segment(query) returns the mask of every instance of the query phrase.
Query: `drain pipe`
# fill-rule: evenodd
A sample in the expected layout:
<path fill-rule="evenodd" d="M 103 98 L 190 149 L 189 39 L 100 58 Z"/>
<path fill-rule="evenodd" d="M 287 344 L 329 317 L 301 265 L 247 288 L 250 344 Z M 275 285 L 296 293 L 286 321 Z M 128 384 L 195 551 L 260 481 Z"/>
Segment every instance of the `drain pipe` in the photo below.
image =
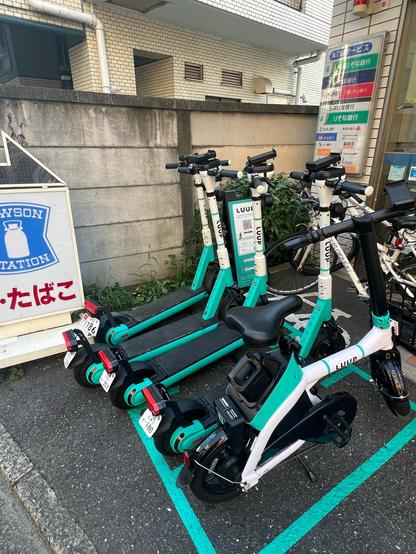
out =
<path fill-rule="evenodd" d="M 65 7 L 61 5 L 48 2 L 44 0 L 29 0 L 29 5 L 35 12 L 47 14 L 59 18 L 87 25 L 95 30 L 96 36 L 102 86 L 103 93 L 111 93 L 107 53 L 106 49 L 105 40 L 104 27 L 101 21 L 93 14 L 83 12 Z"/>
<path fill-rule="evenodd" d="M 295 103 L 296 105 L 300 104 L 301 83 L 302 79 L 302 66 L 313 63 L 319 61 L 322 55 L 323 51 L 322 50 L 317 52 L 317 53 L 305 58 L 295 60 L 293 63 L 293 67 L 297 69 L 297 81 L 296 88 Z"/>

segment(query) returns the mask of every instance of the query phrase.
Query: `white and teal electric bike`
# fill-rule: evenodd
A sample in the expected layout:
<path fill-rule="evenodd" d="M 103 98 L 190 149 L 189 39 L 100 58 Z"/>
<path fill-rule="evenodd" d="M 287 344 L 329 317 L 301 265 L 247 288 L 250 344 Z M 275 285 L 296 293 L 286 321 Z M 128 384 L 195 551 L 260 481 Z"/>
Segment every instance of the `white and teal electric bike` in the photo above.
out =
<path fill-rule="evenodd" d="M 220 425 L 194 450 L 184 453 L 185 464 L 177 482 L 183 486 L 187 484 L 198 498 L 207 502 L 225 501 L 254 487 L 266 473 L 290 458 L 299 456 L 299 449 L 308 442 L 313 447 L 318 444 L 331 443 L 341 447 L 348 443 L 356 410 L 356 400 L 347 392 L 340 392 L 321 398 L 317 393 L 316 385 L 322 379 L 348 365 L 369 357 L 374 381 L 394 415 L 406 416 L 410 410 L 409 400 L 400 364 L 400 358 L 394 338 L 398 331 L 396 322 L 391 320 L 387 306 L 384 282 L 378 255 L 374 224 L 415 210 L 415 202 L 406 183 L 400 182 L 385 187 L 391 207 L 306 233 L 308 234 L 288 241 L 288 248 L 296 248 L 321 241 L 323 245 L 321 263 L 324 270 L 326 262 L 326 246 L 331 238 L 342 232 L 355 232 L 360 243 L 368 279 L 373 328 L 357 343 L 311 364 L 303 362 L 297 350 L 282 338 L 281 329 L 284 311 L 279 302 L 251 309 L 239 307 L 230 310 L 226 318 L 227 324 L 242 333 L 247 344 L 258 347 L 280 342 L 280 349 L 275 353 L 275 363 L 258 358 L 255 364 L 249 356 L 239 362 L 228 377 L 229 383 L 225 394 L 213 402 Z M 332 177 L 331 169 L 316 172 L 317 187 L 324 187 L 327 179 Z M 320 273 L 320 294 L 324 295 L 327 288 L 325 272 Z M 292 296 L 295 307 L 301 307 L 302 300 Z"/>

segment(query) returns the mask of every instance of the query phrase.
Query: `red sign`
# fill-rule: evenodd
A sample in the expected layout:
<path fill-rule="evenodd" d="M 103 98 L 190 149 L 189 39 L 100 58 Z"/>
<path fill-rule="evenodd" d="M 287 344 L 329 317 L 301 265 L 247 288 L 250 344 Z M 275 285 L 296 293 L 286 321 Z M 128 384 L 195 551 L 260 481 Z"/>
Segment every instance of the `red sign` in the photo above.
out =
<path fill-rule="evenodd" d="M 374 83 L 370 83 L 358 84 L 346 86 L 341 88 L 340 99 L 345 100 L 363 98 L 371 98 L 373 93 L 374 87 Z"/>

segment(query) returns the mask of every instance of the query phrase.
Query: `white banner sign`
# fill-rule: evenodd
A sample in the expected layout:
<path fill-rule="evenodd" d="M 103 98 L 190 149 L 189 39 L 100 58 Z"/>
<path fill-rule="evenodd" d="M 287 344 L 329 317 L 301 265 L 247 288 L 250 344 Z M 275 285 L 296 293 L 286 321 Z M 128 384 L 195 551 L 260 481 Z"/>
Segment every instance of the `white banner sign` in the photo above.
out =
<path fill-rule="evenodd" d="M 60 180 L 17 143 L 4 135 L 4 143 L 6 151 L 6 164 L 0 164 L 0 182 L 4 188 L 0 188 L 0 326 L 24 320 L 71 311 L 81 308 L 83 304 L 83 294 L 68 189 Z M 24 173 L 19 173 L 18 165 L 13 163 L 10 152 L 21 162 Z M 15 187 L 22 181 L 26 182 L 24 188 Z M 11 177 L 18 183 L 9 183 L 5 182 Z M 26 188 L 26 183 L 34 187 L 36 181 L 37 188 Z M 38 181 L 49 181 L 42 187 Z M 30 176 L 33 182 L 28 183 Z"/>
<path fill-rule="evenodd" d="M 321 99 L 316 137 L 315 158 L 325 157 L 332 152 L 342 152 L 342 162 L 348 174 L 358 176 L 363 174 L 367 152 L 369 133 L 384 45 L 385 33 L 366 37 L 336 46 L 328 50 L 326 56 Z"/>

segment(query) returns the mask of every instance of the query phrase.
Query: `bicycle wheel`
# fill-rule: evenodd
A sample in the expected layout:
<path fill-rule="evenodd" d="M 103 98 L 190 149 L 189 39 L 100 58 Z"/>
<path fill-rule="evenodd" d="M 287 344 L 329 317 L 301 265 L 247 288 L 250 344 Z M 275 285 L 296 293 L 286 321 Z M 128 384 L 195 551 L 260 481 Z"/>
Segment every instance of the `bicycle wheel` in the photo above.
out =
<path fill-rule="evenodd" d="M 313 288 L 317 284 L 320 264 L 320 248 L 319 243 L 300 248 L 292 251 L 288 251 L 283 248 L 283 244 L 290 238 L 304 235 L 304 233 L 296 233 L 285 237 L 273 243 L 265 252 L 269 273 L 269 283 L 268 290 L 273 294 L 289 295 L 305 292 Z M 337 236 L 337 241 L 347 257 L 349 261 L 352 261 L 358 250 L 358 242 L 355 236 L 350 233 L 344 233 Z M 331 246 L 330 259 L 330 269 L 332 273 L 339 270 L 343 267 Z"/>
<path fill-rule="evenodd" d="M 265 253 L 269 276 L 268 290 L 273 294 L 287 295 L 301 293 L 311 289 L 317 284 L 319 271 L 319 245 L 312 245 L 300 249 L 292 250 L 287 250 L 283 248 L 283 244 L 290 238 L 300 237 L 305 233 L 294 233 L 283 238 L 275 242 L 267 249 Z"/>

